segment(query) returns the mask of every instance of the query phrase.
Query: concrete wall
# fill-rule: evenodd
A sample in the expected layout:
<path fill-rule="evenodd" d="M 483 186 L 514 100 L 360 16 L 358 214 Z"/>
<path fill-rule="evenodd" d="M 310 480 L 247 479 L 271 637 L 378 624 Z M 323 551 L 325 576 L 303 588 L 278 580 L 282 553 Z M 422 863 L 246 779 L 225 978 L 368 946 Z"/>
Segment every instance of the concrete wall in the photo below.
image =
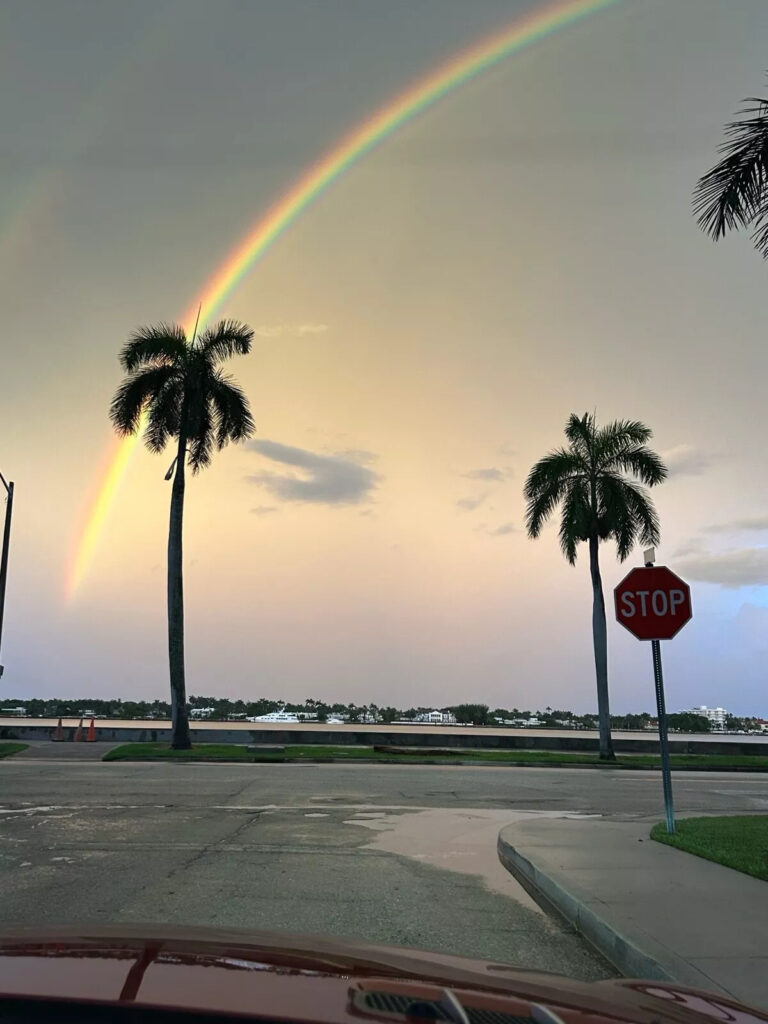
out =
<path fill-rule="evenodd" d="M 521 734 L 513 730 L 493 733 L 487 732 L 452 731 L 448 726 L 437 732 L 410 731 L 407 727 L 363 731 L 293 727 L 280 729 L 207 728 L 203 726 L 191 725 L 193 742 L 202 743 L 293 745 L 324 744 L 362 746 L 374 745 L 511 750 L 535 750 L 595 752 L 598 748 L 597 738 L 566 731 L 557 735 Z M 768 742 L 743 742 L 706 735 L 699 739 L 670 737 L 670 749 L 673 753 L 749 755 L 768 755 Z M 135 742 L 170 742 L 171 732 L 167 727 L 150 727 L 122 726 L 111 722 L 107 725 L 95 725 L 95 740 L 120 743 Z M 0 739 L 37 740 L 52 739 L 55 730 L 52 725 L 9 724 L 0 725 Z M 614 750 L 620 753 L 658 753 L 658 740 L 650 736 L 646 739 L 626 738 L 619 733 L 613 733 Z M 73 740 L 75 728 L 67 725 L 63 731 L 66 739 Z"/>

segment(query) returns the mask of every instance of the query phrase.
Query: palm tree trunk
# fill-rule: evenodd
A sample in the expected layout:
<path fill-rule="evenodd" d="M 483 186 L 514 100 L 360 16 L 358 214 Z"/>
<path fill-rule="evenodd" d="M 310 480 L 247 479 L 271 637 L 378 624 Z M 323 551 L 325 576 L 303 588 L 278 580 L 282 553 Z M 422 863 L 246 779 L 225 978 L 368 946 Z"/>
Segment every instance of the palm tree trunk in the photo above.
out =
<path fill-rule="evenodd" d="M 598 706 L 600 760 L 615 760 L 612 744 L 610 720 L 607 663 L 607 638 L 605 605 L 598 558 L 598 549 L 599 541 L 597 535 L 589 538 L 590 566 L 593 594 L 593 610 L 592 623 Z"/>
<path fill-rule="evenodd" d="M 172 730 L 171 746 L 175 749 L 189 749 L 191 745 L 186 703 L 184 645 L 183 570 L 182 545 L 183 512 L 185 485 L 186 434 L 182 428 L 179 437 L 177 462 L 172 488 L 169 529 L 167 579 L 168 625 L 168 640 L 171 698 Z"/>

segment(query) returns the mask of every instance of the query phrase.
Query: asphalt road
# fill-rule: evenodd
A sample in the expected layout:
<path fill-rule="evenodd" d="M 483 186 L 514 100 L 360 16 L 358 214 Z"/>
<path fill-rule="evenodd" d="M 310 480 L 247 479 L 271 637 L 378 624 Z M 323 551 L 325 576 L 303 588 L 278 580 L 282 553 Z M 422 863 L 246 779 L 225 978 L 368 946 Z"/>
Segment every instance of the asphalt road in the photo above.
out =
<path fill-rule="evenodd" d="M 237 765 L 64 763 L 29 759 L 0 761 L 0 876 L 2 925 L 145 922 L 263 928 L 328 934 L 491 958 L 587 978 L 607 976 L 611 969 L 575 934 L 540 912 L 498 863 L 494 844 L 500 827 L 534 815 L 593 815 L 657 820 L 662 816 L 658 774 L 558 769 L 509 769 L 358 765 Z M 696 774 L 675 778 L 676 805 L 680 813 L 768 810 L 767 776 Z"/>

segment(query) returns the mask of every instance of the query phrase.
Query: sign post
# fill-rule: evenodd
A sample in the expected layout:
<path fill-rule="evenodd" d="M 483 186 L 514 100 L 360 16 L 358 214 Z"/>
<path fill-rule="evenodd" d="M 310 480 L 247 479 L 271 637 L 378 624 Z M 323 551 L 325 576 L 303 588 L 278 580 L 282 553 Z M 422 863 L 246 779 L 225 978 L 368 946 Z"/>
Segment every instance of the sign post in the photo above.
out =
<path fill-rule="evenodd" d="M 618 585 L 614 592 L 617 621 L 639 639 L 651 641 L 662 770 L 662 776 L 667 833 L 675 833 L 675 826 L 660 642 L 663 639 L 671 639 L 692 617 L 690 587 L 665 566 L 654 567 L 655 552 L 651 549 L 644 553 L 645 567 L 633 569 Z"/>
<path fill-rule="evenodd" d="M 667 832 L 671 834 L 676 833 L 675 824 L 668 742 L 665 702 L 661 656 L 660 641 L 651 640 L 659 735 L 662 771 L 662 778 Z"/>

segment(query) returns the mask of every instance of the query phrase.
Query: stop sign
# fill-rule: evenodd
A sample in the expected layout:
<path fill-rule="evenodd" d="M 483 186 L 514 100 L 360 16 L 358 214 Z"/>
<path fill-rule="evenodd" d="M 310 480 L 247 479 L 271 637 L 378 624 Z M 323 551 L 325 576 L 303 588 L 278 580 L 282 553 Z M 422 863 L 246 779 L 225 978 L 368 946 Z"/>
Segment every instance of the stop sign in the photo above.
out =
<path fill-rule="evenodd" d="M 614 589 L 616 620 L 640 640 L 664 640 L 672 638 L 692 617 L 690 587 L 666 566 L 634 568 Z"/>

